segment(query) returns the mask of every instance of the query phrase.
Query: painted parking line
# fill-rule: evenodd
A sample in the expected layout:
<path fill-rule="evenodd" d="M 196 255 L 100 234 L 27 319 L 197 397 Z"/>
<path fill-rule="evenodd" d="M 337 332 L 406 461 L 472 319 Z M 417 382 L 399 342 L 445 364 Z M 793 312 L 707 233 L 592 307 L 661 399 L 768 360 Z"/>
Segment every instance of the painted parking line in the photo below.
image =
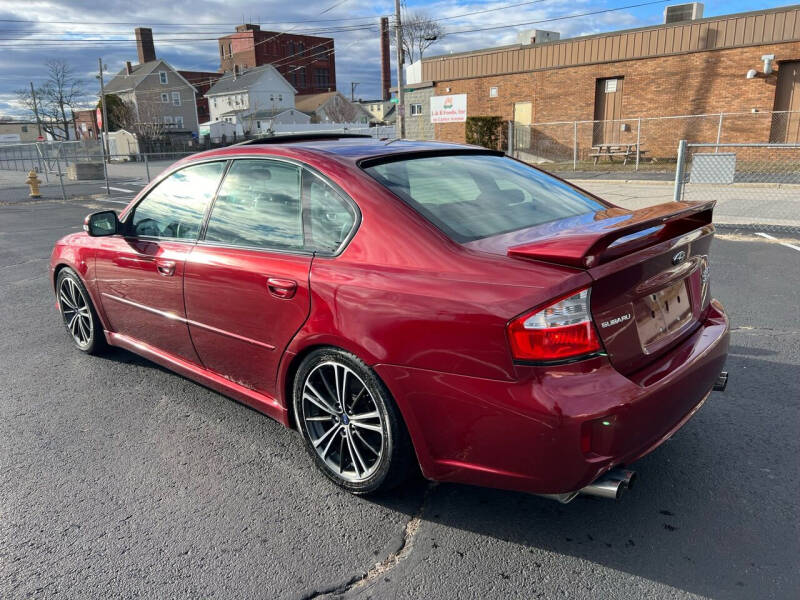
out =
<path fill-rule="evenodd" d="M 109 186 L 108 189 L 120 192 L 129 193 L 135 193 L 135 190 L 132 190 L 128 189 Z"/>
<path fill-rule="evenodd" d="M 784 242 L 780 240 L 780 239 L 768 234 L 760 232 L 757 232 L 755 235 L 775 241 L 777 241 L 779 244 L 797 251 L 800 251 L 800 246 L 795 245 Z"/>

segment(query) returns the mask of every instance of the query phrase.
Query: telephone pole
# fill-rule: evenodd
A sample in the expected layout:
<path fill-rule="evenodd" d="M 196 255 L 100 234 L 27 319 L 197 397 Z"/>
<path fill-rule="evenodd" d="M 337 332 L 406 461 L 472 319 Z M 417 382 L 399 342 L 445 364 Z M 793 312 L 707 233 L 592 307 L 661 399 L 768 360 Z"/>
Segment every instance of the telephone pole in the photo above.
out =
<path fill-rule="evenodd" d="M 403 51 L 400 0 L 395 0 L 396 49 L 397 69 L 397 97 L 396 134 L 401 139 L 405 137 L 405 127 L 403 93 Z"/>
<path fill-rule="evenodd" d="M 355 102 L 354 94 L 356 87 L 361 83 L 359 82 L 351 82 L 351 102 Z"/>
<path fill-rule="evenodd" d="M 38 132 L 38 137 L 43 137 L 42 135 L 41 122 L 39 116 L 37 104 L 36 96 L 34 88 L 32 81 L 31 80 L 30 85 L 33 104 L 33 108 L 36 120 Z"/>
<path fill-rule="evenodd" d="M 108 127 L 107 109 L 104 91 L 104 81 L 103 70 L 104 66 L 102 62 L 102 58 L 98 58 L 99 72 L 98 78 L 100 83 L 100 96 L 102 112 L 102 116 L 103 124 L 102 122 L 103 136 L 103 147 L 106 157 L 109 158 Z"/>

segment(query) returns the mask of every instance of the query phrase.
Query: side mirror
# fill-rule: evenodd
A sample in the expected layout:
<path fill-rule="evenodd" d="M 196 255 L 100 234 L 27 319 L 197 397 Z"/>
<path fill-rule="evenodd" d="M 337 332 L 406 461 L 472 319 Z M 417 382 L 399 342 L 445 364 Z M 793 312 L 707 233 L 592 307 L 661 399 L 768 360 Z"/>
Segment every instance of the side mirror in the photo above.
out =
<path fill-rule="evenodd" d="M 87 232 L 89 236 L 96 237 L 114 235 L 120 230 L 120 223 L 115 211 L 110 210 L 106 211 L 102 211 L 90 214 L 85 219 L 83 229 Z"/>

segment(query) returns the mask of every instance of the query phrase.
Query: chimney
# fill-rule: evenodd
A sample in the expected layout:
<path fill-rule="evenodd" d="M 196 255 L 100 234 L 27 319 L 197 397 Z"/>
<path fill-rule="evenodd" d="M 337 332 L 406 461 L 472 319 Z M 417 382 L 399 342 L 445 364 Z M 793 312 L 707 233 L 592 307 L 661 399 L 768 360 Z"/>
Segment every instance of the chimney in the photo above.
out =
<path fill-rule="evenodd" d="M 235 31 L 238 32 L 256 31 L 260 31 L 260 25 L 248 24 L 244 24 L 235 27 Z"/>
<path fill-rule="evenodd" d="M 156 60 L 156 56 L 153 42 L 152 29 L 139 27 L 135 29 L 135 35 L 136 39 L 139 64 L 150 62 Z"/>
<path fill-rule="evenodd" d="M 131 75 L 132 73 L 132 65 L 130 61 L 126 61 L 125 64 L 125 69 L 126 75 Z"/>
<path fill-rule="evenodd" d="M 386 101 L 390 99 L 391 76 L 390 57 L 389 26 L 388 17 L 381 17 L 380 22 L 380 26 L 381 36 L 380 40 L 381 46 L 381 80 L 382 100 Z"/>

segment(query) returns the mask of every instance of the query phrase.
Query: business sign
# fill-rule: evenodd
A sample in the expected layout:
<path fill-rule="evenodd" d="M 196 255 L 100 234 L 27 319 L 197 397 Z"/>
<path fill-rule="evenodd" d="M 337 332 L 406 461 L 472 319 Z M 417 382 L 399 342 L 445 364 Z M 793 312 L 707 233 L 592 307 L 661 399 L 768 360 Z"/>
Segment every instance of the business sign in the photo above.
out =
<path fill-rule="evenodd" d="M 21 138 L 19 134 L 0 134 L 0 142 L 17 142 L 21 141 Z"/>
<path fill-rule="evenodd" d="M 456 95 L 435 96 L 431 97 L 431 123 L 465 122 L 467 115 L 467 94 L 454 94 Z"/>

